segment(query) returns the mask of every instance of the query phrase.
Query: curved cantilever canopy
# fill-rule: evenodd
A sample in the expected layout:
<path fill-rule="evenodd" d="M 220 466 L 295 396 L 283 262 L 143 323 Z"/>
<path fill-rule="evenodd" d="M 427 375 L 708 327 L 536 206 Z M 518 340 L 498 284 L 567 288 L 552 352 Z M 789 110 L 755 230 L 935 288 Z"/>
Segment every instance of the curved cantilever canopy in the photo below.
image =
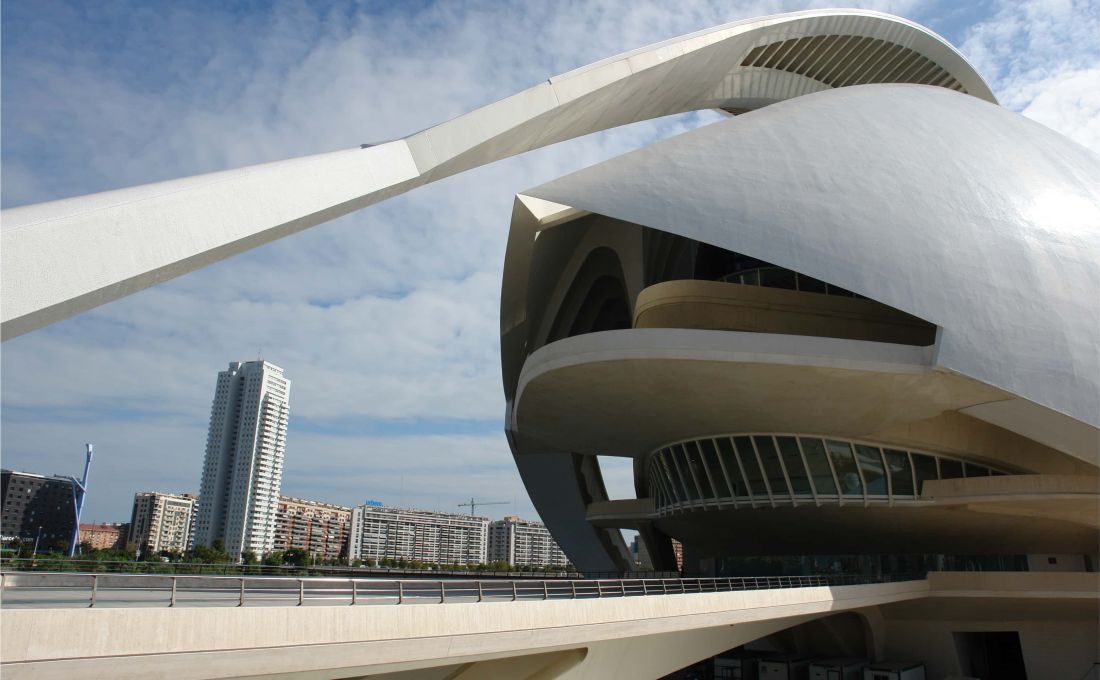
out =
<path fill-rule="evenodd" d="M 522 92 L 406 138 L 370 147 L 334 152 L 6 210 L 2 219 L 2 337 L 7 339 L 458 172 L 547 145 L 624 124 L 692 110 L 716 108 L 736 114 L 796 96 L 847 85 L 900 82 L 941 86 L 995 102 L 987 85 L 958 52 L 934 33 L 897 17 L 859 10 L 825 10 L 786 14 L 728 24 L 620 55 L 553 78 Z"/>
<path fill-rule="evenodd" d="M 928 416 L 955 409 L 1096 465 L 1100 460 L 1100 265 L 1100 157 L 1034 121 L 975 99 L 933 88 L 883 85 L 816 93 L 671 138 L 525 191 L 518 202 L 551 205 L 564 217 L 547 225 L 516 213 L 506 261 L 502 313 L 502 354 L 506 394 L 515 396 L 517 414 L 524 417 L 524 386 L 536 376 L 547 346 L 530 355 L 522 342 L 534 232 L 562 223 L 572 214 L 591 214 L 676 235 L 746 255 L 837 285 L 939 327 L 934 345 L 909 367 L 856 368 L 865 371 L 908 376 L 919 364 L 932 381 L 965 378 L 976 390 L 960 386 L 892 388 L 861 408 L 851 396 L 835 401 L 837 407 L 887 420 L 886 400 L 911 389 L 922 398 L 959 397 L 961 404 L 931 403 Z M 620 341 L 613 354 L 600 357 L 592 346 L 574 347 L 568 357 L 586 364 L 579 372 L 596 384 L 572 390 L 598 401 L 601 388 L 612 390 L 631 420 L 654 426 L 630 400 L 661 404 L 667 414 L 686 407 L 679 425 L 699 429 L 707 403 L 669 405 L 644 394 L 645 384 L 617 384 L 595 377 L 601 362 L 650 361 L 654 365 L 638 372 L 649 382 L 670 346 L 701 363 L 720 348 L 699 346 L 682 333 L 658 346 L 658 354 L 603 333 L 601 351 Z M 856 341 L 818 340 L 793 354 L 836 369 L 838 357 L 822 353 L 832 342 L 851 349 Z M 824 404 L 837 387 L 811 375 L 810 382 L 826 390 L 808 416 L 828 414 Z M 572 407 L 588 418 L 583 400 L 573 397 L 541 405 L 535 412 Z M 698 399 L 720 405 L 719 418 L 729 418 L 733 401 L 707 389 Z M 772 376 L 750 398 L 760 398 L 767 386 L 790 390 L 796 379 Z M 790 420 L 791 431 L 824 432 L 828 423 Z M 723 362 L 757 364 L 777 339 L 743 357 Z M 605 406 L 600 427 L 625 442 L 622 428 L 609 424 L 613 408 Z M 667 396 L 676 382 L 695 388 L 691 378 L 652 382 Z M 898 415 L 911 423 L 922 408 L 908 402 Z M 551 421 L 558 431 L 581 432 L 560 415 Z M 863 362 L 874 356 L 869 346 L 856 350 Z M 835 429 L 845 417 L 838 412 L 827 419 Z M 561 357 L 545 364 L 562 375 Z M 767 413 L 744 418 L 760 427 Z M 727 379 L 744 391 L 745 375 Z M 814 392 L 809 385 L 794 390 L 803 396 Z M 636 329 L 629 338 L 647 338 Z"/>

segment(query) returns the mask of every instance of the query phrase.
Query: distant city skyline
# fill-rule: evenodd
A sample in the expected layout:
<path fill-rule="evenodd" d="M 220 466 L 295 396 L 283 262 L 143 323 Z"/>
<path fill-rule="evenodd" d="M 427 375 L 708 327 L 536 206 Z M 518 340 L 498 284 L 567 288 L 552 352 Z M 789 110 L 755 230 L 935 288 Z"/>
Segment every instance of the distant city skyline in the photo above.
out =
<path fill-rule="evenodd" d="M 198 492 L 214 374 L 231 358 L 252 358 L 259 349 L 295 379 L 295 413 L 288 430 L 282 494 L 349 506 L 374 498 L 387 504 L 450 512 L 469 497 L 513 503 L 484 509 L 489 517 L 538 517 L 519 479 L 504 437 L 498 340 L 500 272 L 514 193 L 661 138 L 720 119 L 717 113 L 699 113 L 618 128 L 457 176 L 3 344 L 1 450 L 4 467 L 46 474 L 79 475 L 85 441 L 97 446 L 84 522 L 126 522 L 135 491 Z M 8 3 L 3 7 L 2 42 L 4 208 L 401 137 L 576 67 L 642 45 L 740 18 L 806 7 L 795 2 L 635 2 L 628 12 L 609 12 L 605 3 L 546 4 L 478 1 L 343 9 L 318 4 L 239 12 L 213 3 L 153 12 L 126 1 L 94 12 L 77 2 Z M 877 0 L 852 4 L 900 14 L 945 35 L 989 81 L 1002 103 L 1100 151 L 1100 14 L 1092 3 L 958 3 Z M 612 498 L 633 495 L 629 463 L 603 460 L 604 477 Z"/>

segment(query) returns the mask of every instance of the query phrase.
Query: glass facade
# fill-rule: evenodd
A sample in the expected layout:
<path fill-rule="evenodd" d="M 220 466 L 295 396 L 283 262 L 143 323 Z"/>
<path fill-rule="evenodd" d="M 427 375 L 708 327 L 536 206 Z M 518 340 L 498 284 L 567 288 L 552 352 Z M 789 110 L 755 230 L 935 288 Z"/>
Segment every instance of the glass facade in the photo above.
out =
<path fill-rule="evenodd" d="M 706 438 L 673 444 L 654 452 L 648 462 L 649 488 L 658 512 L 709 506 L 773 504 L 779 502 L 834 500 L 891 501 L 895 499 L 912 500 L 919 497 L 924 481 L 931 480 L 1009 474 L 980 464 L 941 455 L 882 447 L 869 443 L 829 438 L 790 435 L 754 434 Z"/>

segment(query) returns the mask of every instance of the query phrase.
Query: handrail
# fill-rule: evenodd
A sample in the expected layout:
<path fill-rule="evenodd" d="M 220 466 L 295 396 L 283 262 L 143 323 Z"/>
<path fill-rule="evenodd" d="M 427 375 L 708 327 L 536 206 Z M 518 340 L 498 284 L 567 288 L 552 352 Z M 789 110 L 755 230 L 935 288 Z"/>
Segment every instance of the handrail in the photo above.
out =
<path fill-rule="evenodd" d="M 90 573 L 36 572 L 7 572 L 0 581 L 0 588 L 7 599 L 22 589 L 51 590 L 63 598 L 40 600 L 54 606 L 96 606 L 104 603 L 171 607 L 222 604 L 228 606 L 269 603 L 297 606 L 312 604 L 413 604 L 571 599 L 600 599 L 720 593 L 754 590 L 859 585 L 923 579 L 923 575 L 912 574 L 879 576 L 825 575 L 654 579 L 638 578 L 598 579 L 490 580 L 365 579 L 326 577 L 313 578 L 170 575 L 135 575 Z"/>
<path fill-rule="evenodd" d="M 775 288 L 817 293 L 834 296 L 862 299 L 867 299 L 862 296 L 836 285 L 825 282 L 795 271 L 775 266 L 759 266 L 742 269 L 722 276 L 716 279 L 721 282 L 771 288 Z M 788 286 L 765 281 L 765 274 L 773 272 L 786 273 L 791 274 Z"/>

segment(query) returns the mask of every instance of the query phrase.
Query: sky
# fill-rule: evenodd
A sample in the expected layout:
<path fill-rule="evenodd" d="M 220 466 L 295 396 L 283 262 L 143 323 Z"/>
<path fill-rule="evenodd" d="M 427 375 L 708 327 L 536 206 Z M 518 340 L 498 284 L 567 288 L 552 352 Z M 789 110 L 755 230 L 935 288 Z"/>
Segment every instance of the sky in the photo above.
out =
<path fill-rule="evenodd" d="M 480 514 L 536 517 L 503 437 L 498 314 L 505 239 L 515 193 L 575 170 L 720 118 L 702 111 L 583 137 L 444 180 L 4 343 L 0 348 L 0 465 L 46 474 L 80 474 L 85 441 L 97 446 L 84 521 L 128 521 L 135 491 L 197 491 L 216 374 L 231 361 L 263 358 L 284 368 L 292 384 L 283 494 L 352 506 L 370 498 L 392 505 L 450 511 L 469 497 L 500 502 Z M 774 1 L 580 1 L 251 2 L 101 3 L 7 0 L 0 10 L 0 200 L 4 208 L 403 137 L 582 65 L 634 48 L 727 21 L 834 4 Z M 1100 0 L 983 1 L 879 0 L 854 4 L 907 17 L 936 31 L 958 47 L 990 84 L 1001 103 L 1100 152 Z M 634 497 L 629 465 L 600 458 L 612 498 Z"/>

